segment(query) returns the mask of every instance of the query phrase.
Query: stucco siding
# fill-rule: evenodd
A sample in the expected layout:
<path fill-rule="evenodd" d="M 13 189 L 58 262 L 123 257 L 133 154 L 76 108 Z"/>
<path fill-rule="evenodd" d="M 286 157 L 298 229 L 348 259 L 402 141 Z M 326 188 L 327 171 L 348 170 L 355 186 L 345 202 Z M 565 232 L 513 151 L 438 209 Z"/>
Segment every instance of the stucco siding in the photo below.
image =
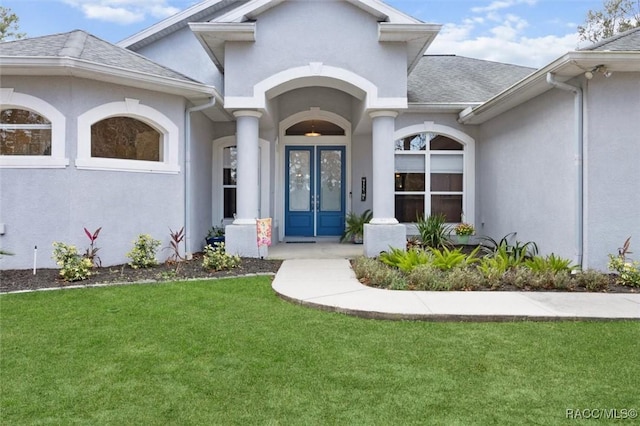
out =
<path fill-rule="evenodd" d="M 586 222 L 586 260 L 589 267 L 606 270 L 609 253 L 615 254 L 626 238 L 632 236 L 632 259 L 640 259 L 640 177 L 640 133 L 638 129 L 638 120 L 640 116 L 640 73 L 614 73 L 609 79 L 598 75 L 589 82 L 586 99 L 587 103 L 587 142 L 585 159 L 586 169 L 586 185 L 585 204 L 587 208 Z"/>
<path fill-rule="evenodd" d="M 270 76 L 294 67 L 307 66 L 312 62 L 319 62 L 329 66 L 345 69 L 367 79 L 378 87 L 380 97 L 406 97 L 407 72 L 407 61 L 405 48 L 402 43 L 379 43 L 378 38 L 378 24 L 373 16 L 346 2 L 301 2 L 289 1 L 281 4 L 257 17 L 256 42 L 229 42 L 226 47 L 225 66 L 225 84 L 226 96 L 252 97 L 254 85 Z"/>
<path fill-rule="evenodd" d="M 103 228 L 97 243 L 103 265 L 111 265 L 129 261 L 126 256 L 138 234 L 147 233 L 162 241 L 162 248 L 169 245 L 169 228 L 178 229 L 182 226 L 184 214 L 183 181 L 182 171 L 184 98 L 86 80 L 64 77 L 47 78 L 3 77 L 2 86 L 45 100 L 59 110 L 66 118 L 66 155 L 70 164 L 64 169 L 26 169 L 0 168 L 0 222 L 6 225 L 6 233 L 0 236 L 1 247 L 16 254 L 2 259 L 0 267 L 4 269 L 32 267 L 33 247 L 38 245 L 38 267 L 55 267 L 51 258 L 53 241 L 58 241 L 76 245 L 82 252 L 88 245 L 88 238 L 84 235 L 83 226 L 92 231 L 99 227 Z M 154 108 L 174 123 L 179 130 L 179 159 L 180 173 L 174 174 L 76 169 L 75 162 L 77 151 L 77 117 L 92 108 L 111 102 L 123 102 L 125 97 L 138 99 L 141 104 Z M 168 250 L 157 253 L 160 259 L 167 258 Z"/>
<path fill-rule="evenodd" d="M 479 139 L 477 146 L 477 234 L 499 239 L 511 232 L 517 232 L 518 241 L 533 241 L 537 243 L 542 254 L 553 253 L 574 260 L 575 187 L 574 150 L 574 100 L 572 94 L 556 90 L 552 90 L 483 124 L 480 128 Z"/>
<path fill-rule="evenodd" d="M 215 86 L 222 93 L 224 93 L 224 80 L 222 74 L 215 66 L 206 52 L 188 26 L 138 50 L 138 53 L 158 63 L 181 73 L 193 79 L 202 83 Z"/>
<path fill-rule="evenodd" d="M 189 207 L 191 214 L 191 245 L 188 249 L 192 252 L 200 251 L 204 245 L 204 239 L 209 229 L 213 225 L 212 220 L 212 173 L 213 169 L 212 158 L 213 152 L 212 145 L 214 124 L 201 113 L 192 113 L 191 122 L 192 126 L 191 135 L 191 202 Z"/>

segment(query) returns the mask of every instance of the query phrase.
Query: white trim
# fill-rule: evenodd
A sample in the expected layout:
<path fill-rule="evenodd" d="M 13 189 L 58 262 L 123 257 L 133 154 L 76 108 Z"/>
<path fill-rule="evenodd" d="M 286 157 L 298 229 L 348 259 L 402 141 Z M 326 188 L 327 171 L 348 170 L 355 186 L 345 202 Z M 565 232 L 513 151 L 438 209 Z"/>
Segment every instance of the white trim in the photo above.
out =
<path fill-rule="evenodd" d="M 39 98 L 19 92 L 15 92 L 13 88 L 0 88 L 0 104 L 3 109 L 17 108 L 30 110 L 46 118 L 51 124 L 51 156 L 0 156 L 0 167 L 5 168 L 64 168 L 69 164 L 69 160 L 65 157 L 66 141 L 66 118 L 60 111 L 47 102 Z"/>
<path fill-rule="evenodd" d="M 315 86 L 324 87 L 330 87 L 347 93 L 365 102 L 365 109 L 406 109 L 408 105 L 407 97 L 378 97 L 378 86 L 365 78 L 347 69 L 326 65 L 320 62 L 310 62 L 309 65 L 291 68 L 277 73 L 255 84 L 253 90 L 253 96 L 243 97 L 225 96 L 225 109 L 266 109 L 266 99 L 271 99 L 281 94 L 298 88 Z"/>
<path fill-rule="evenodd" d="M 465 148 L 462 152 L 464 164 L 463 175 L 463 204 L 462 208 L 465 222 L 472 223 L 475 227 L 475 189 L 476 185 L 475 164 L 476 160 L 475 149 L 475 139 L 460 130 L 444 125 L 431 122 L 423 122 L 425 123 L 405 127 L 394 131 L 394 141 L 412 135 L 422 133 L 436 133 L 450 138 L 462 144 Z M 426 199 L 431 195 L 431 191 L 425 191 L 425 201 L 429 204 Z M 430 167 L 426 167 L 426 174 L 430 174 Z M 431 151 L 427 149 L 426 153 L 431 155 Z M 430 158 L 428 164 L 430 164 Z"/>
<path fill-rule="evenodd" d="M 345 213 L 351 212 L 352 199 L 350 195 L 352 191 L 351 136 L 352 128 L 350 122 L 341 116 L 332 112 L 322 110 L 317 107 L 312 107 L 308 110 L 296 113 L 285 118 L 279 123 L 279 140 L 283 142 L 276 145 L 276 175 L 274 180 L 275 190 L 275 206 L 274 211 L 275 223 L 278 227 L 278 237 L 281 242 L 285 236 L 285 170 L 286 160 L 285 156 L 286 146 L 345 146 L 345 183 L 344 187 L 345 193 Z M 345 129 L 345 136 L 320 136 L 316 137 L 298 136 L 286 136 L 285 133 L 287 128 L 301 121 L 313 120 L 312 119 L 322 120 L 331 122 Z"/>
<path fill-rule="evenodd" d="M 101 105 L 86 112 L 78 117 L 77 140 L 77 157 L 75 164 L 78 169 L 107 170 L 117 170 L 133 172 L 168 173 L 176 173 L 180 172 L 179 159 L 179 129 L 170 119 L 156 109 L 142 104 L 136 99 L 125 98 L 123 102 L 114 102 Z M 99 121 L 116 116 L 135 118 L 151 126 L 162 134 L 161 158 L 160 162 L 123 159 L 97 158 L 91 157 L 91 126 Z"/>

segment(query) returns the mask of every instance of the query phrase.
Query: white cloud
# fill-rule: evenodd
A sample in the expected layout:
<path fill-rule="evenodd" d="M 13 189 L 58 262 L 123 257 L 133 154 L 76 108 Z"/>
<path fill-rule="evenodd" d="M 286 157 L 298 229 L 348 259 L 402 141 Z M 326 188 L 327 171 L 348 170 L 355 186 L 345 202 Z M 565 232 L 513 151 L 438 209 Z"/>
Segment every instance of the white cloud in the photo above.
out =
<path fill-rule="evenodd" d="M 491 3 L 487 6 L 481 7 L 474 7 L 470 10 L 475 13 L 492 12 L 499 10 L 505 9 L 520 4 L 534 5 L 537 0 L 496 0 Z"/>
<path fill-rule="evenodd" d="M 495 27 L 492 35 L 486 36 L 468 37 L 470 29 L 464 25 L 447 24 L 428 50 L 428 54 L 453 54 L 481 59 L 527 66 L 538 68 L 543 66 L 577 47 L 578 39 L 577 33 L 572 33 L 561 36 L 552 35 L 534 38 L 519 36 L 513 36 L 506 27 Z M 504 38 L 503 34 L 509 34 L 512 38 Z"/>
<path fill-rule="evenodd" d="M 161 19 L 179 12 L 179 9 L 169 5 L 167 0 L 62 0 L 66 3 L 83 11 L 84 15 L 88 18 L 125 25 L 145 20 L 149 16 L 157 19 Z"/>

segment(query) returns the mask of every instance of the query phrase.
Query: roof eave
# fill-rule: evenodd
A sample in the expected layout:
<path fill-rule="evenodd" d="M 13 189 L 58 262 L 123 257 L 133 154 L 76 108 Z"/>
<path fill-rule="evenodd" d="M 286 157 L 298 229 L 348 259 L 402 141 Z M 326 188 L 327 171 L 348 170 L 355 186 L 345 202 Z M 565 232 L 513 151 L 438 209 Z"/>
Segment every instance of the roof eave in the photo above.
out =
<path fill-rule="evenodd" d="M 224 0 L 208 0 L 206 1 L 200 2 L 191 7 L 180 12 L 165 19 L 160 22 L 145 29 L 117 43 L 117 46 L 124 48 L 131 48 L 139 43 L 152 38 L 157 34 L 175 25 L 177 25 L 184 20 L 186 20 L 199 13 L 222 2 Z"/>
<path fill-rule="evenodd" d="M 400 23 L 380 22 L 378 25 L 378 37 L 380 42 L 403 42 L 407 44 L 407 62 L 408 74 L 412 71 L 440 31 L 443 25 L 438 24 L 414 23 Z"/>
<path fill-rule="evenodd" d="M 96 63 L 89 61 L 67 57 L 17 57 L 0 56 L 1 75 L 36 76 L 70 76 L 146 89 L 154 91 L 183 96 L 190 100 L 198 100 L 213 96 L 221 101 L 222 97 L 215 87 L 195 82 L 190 82 L 162 76 L 154 75 Z"/>
<path fill-rule="evenodd" d="M 189 27 L 219 70 L 224 73 L 225 43 L 229 41 L 255 42 L 256 22 L 233 23 L 208 22 L 206 23 L 189 23 Z"/>
<path fill-rule="evenodd" d="M 409 102 L 407 110 L 403 112 L 413 113 L 411 112 L 420 113 L 459 113 L 468 108 L 472 108 L 481 104 L 481 102 Z"/>
<path fill-rule="evenodd" d="M 618 71 L 622 72 L 633 71 L 640 72 L 640 51 L 627 52 L 583 51 L 573 51 L 566 54 L 514 84 L 477 107 L 467 108 L 459 114 L 458 122 L 465 124 L 481 124 L 553 88 L 546 81 L 546 76 L 549 72 L 554 73 L 559 81 L 566 81 L 600 65 L 606 66 L 609 70 L 614 72 Z"/>

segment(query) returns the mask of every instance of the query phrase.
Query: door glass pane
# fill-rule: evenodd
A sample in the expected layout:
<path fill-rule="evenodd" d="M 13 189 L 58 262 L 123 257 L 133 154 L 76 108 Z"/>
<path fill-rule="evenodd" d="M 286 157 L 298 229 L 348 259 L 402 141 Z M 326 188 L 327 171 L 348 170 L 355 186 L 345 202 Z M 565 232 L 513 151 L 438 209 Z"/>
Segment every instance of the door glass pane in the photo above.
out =
<path fill-rule="evenodd" d="M 320 207 L 321 211 L 342 211 L 342 150 L 329 150 L 325 149 L 320 151 L 320 186 L 321 190 L 320 199 Z"/>
<path fill-rule="evenodd" d="M 311 186 L 310 163 L 310 151 L 304 150 L 297 151 L 292 149 L 289 153 L 289 211 L 310 211 L 310 196 Z"/>
<path fill-rule="evenodd" d="M 463 155 L 451 155 L 448 154 L 444 155 L 431 155 L 431 173 L 461 173 L 463 170 Z"/>

